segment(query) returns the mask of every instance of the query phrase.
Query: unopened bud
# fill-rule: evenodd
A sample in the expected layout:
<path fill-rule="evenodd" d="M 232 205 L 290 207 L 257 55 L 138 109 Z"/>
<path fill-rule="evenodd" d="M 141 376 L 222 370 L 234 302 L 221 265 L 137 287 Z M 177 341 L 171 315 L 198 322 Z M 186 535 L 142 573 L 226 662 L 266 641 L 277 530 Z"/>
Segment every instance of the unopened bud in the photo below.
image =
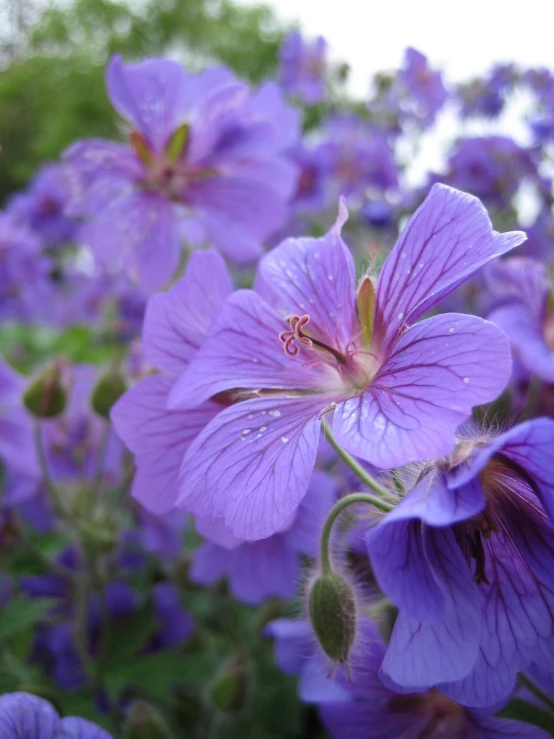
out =
<path fill-rule="evenodd" d="M 91 400 L 91 404 L 94 411 L 103 418 L 108 419 L 111 409 L 116 402 L 123 394 L 126 390 L 126 384 L 122 375 L 117 372 L 108 372 L 100 378 L 93 391 Z"/>
<path fill-rule="evenodd" d="M 124 739 L 172 739 L 172 733 L 159 713 L 154 707 L 143 701 L 135 701 L 131 706 L 127 716 L 123 733 Z"/>
<path fill-rule="evenodd" d="M 62 384 L 62 380 L 61 363 L 55 362 L 52 366 L 47 369 L 39 378 L 30 385 L 23 396 L 23 402 L 27 409 L 37 418 L 52 418 L 61 415 L 65 409 L 66 405 L 67 395 L 66 391 Z"/>
<path fill-rule="evenodd" d="M 210 698 L 212 703 L 216 708 L 225 713 L 235 713 L 241 710 L 244 706 L 246 702 L 248 689 L 248 679 L 246 666 L 239 658 L 222 669 L 215 677 L 210 687 Z"/>
<path fill-rule="evenodd" d="M 320 575 L 312 583 L 309 594 L 309 614 L 314 631 L 320 645 L 327 656 L 336 663 L 343 664 L 347 662 L 354 641 L 356 629 L 356 603 L 354 593 L 351 587 L 345 579 L 334 572 Z"/>

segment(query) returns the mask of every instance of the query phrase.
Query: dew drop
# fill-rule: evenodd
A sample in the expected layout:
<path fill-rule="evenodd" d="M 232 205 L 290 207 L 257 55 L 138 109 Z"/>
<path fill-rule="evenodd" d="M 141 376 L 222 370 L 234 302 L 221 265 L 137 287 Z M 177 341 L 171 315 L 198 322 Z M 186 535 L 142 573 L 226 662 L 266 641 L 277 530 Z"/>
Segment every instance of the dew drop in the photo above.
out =
<path fill-rule="evenodd" d="M 267 427 L 265 426 L 263 426 L 259 428 L 259 431 L 262 433 L 266 431 L 267 429 Z"/>
<path fill-rule="evenodd" d="M 404 313 L 402 312 L 400 312 L 397 317 L 399 319 L 397 320 L 402 320 L 404 316 Z"/>
<path fill-rule="evenodd" d="M 284 436 L 281 437 L 281 442 L 284 444 L 288 443 L 289 439 L 288 437 Z"/>
<path fill-rule="evenodd" d="M 255 357 L 253 359 L 252 357 L 252 362 L 255 363 L 259 363 L 259 359 Z"/>
<path fill-rule="evenodd" d="M 328 274 L 328 279 L 329 281 L 333 281 L 334 280 L 334 276 L 332 274 Z"/>
<path fill-rule="evenodd" d="M 454 328 L 452 326 L 449 330 L 449 333 L 453 333 L 454 332 Z"/>
<path fill-rule="evenodd" d="M 251 431 L 251 429 L 245 429 L 242 431 L 242 435 L 248 435 Z"/>
<path fill-rule="evenodd" d="M 269 410 L 269 415 L 273 417 L 277 418 L 281 416 L 281 414 L 280 410 L 276 410 L 278 409 L 270 411 Z"/>
<path fill-rule="evenodd" d="M 469 382 L 469 377 L 464 377 L 464 380 L 463 380 L 465 384 L 468 384 Z"/>

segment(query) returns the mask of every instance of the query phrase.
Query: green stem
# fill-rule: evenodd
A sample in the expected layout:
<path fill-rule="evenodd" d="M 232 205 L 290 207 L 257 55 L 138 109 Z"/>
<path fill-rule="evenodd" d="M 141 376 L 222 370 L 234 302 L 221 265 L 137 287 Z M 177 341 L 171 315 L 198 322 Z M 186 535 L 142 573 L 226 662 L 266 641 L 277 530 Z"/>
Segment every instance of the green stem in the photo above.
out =
<path fill-rule="evenodd" d="M 385 498 L 390 498 L 390 492 L 374 478 L 347 452 L 338 444 L 333 435 L 330 428 L 326 422 L 323 422 L 324 433 L 339 456 L 359 478 L 365 485 L 379 495 Z M 392 510 L 388 506 L 386 510 Z"/>
<path fill-rule="evenodd" d="M 520 672 L 518 676 L 520 684 L 524 687 L 540 701 L 554 714 L 554 700 L 526 675 L 524 673 Z"/>
<path fill-rule="evenodd" d="M 104 421 L 104 425 L 98 449 L 97 457 L 95 463 L 95 470 L 91 490 L 92 495 L 88 496 L 88 500 L 92 502 L 100 497 L 102 483 L 102 479 L 109 443 L 111 431 L 111 426 L 108 422 Z M 89 513 L 91 509 L 91 503 L 89 503 Z"/>
<path fill-rule="evenodd" d="M 340 513 L 347 507 L 356 503 L 367 503 L 386 513 L 392 510 L 392 506 L 368 493 L 354 493 L 344 497 L 335 503 L 328 515 L 323 528 L 320 541 L 320 562 L 322 574 L 327 575 L 332 573 L 332 567 L 330 557 L 330 549 L 329 545 L 332 529 L 335 522 Z"/>
<path fill-rule="evenodd" d="M 62 503 L 59 492 L 51 477 L 42 437 L 42 428 L 39 420 L 35 418 L 34 428 L 35 444 L 41 473 L 45 487 L 51 498 L 54 510 L 56 514 L 62 517 L 66 517 L 67 513 Z"/>

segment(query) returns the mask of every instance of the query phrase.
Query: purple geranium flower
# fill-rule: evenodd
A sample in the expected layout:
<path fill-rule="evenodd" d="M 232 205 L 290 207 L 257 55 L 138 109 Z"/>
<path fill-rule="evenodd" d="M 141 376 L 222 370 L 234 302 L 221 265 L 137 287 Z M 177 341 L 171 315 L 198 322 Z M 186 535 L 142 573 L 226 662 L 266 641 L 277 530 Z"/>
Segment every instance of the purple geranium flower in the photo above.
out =
<path fill-rule="evenodd" d="M 223 259 L 216 252 L 199 252 L 191 256 L 185 276 L 169 291 L 152 296 L 148 302 L 143 331 L 143 348 L 146 359 L 162 372 L 141 380 L 116 403 L 111 412 L 111 418 L 117 433 L 135 456 L 136 472 L 131 493 L 145 508 L 156 514 L 166 513 L 174 508 L 178 490 L 179 469 L 183 456 L 191 441 L 223 406 L 213 401 L 202 403 L 192 411 L 169 413 L 166 409 L 168 395 L 178 375 L 184 370 L 201 343 L 223 301 L 233 290 Z"/>
<path fill-rule="evenodd" d="M 431 125 L 448 98 L 448 93 L 443 83 L 440 72 L 433 71 L 429 66 L 427 58 L 414 48 L 406 48 L 404 60 L 404 67 L 400 70 L 399 77 L 409 95 L 410 111 L 416 119 L 421 121 L 425 125 Z"/>
<path fill-rule="evenodd" d="M 367 275 L 356 292 L 353 260 L 339 233 L 347 214 L 343 209 L 338 223 L 323 239 L 288 239 L 261 260 L 254 290 L 240 290 L 227 299 L 200 349 L 170 393 L 171 408 L 195 408 L 213 396 L 227 391 L 237 402 L 218 414 L 192 442 L 182 463 L 179 506 L 201 517 L 221 518 L 234 535 L 242 539 L 262 539 L 281 529 L 301 502 L 310 479 L 318 447 L 322 415 L 333 413 L 333 432 L 343 448 L 383 469 L 449 452 L 454 442 L 456 427 L 468 417 L 473 406 L 492 400 L 504 387 L 510 375 L 511 362 L 507 338 L 492 324 L 472 316 L 445 314 L 414 323 L 480 267 L 523 241 L 522 232 L 499 234 L 493 230 L 484 208 L 474 197 L 437 185 L 411 220 L 383 266 L 376 290 Z"/>
<path fill-rule="evenodd" d="M 283 224 L 287 216 L 286 203 L 294 191 L 297 170 L 282 152 L 297 140 L 299 115 L 283 103 L 277 86 L 269 83 L 254 93 L 225 69 L 214 68 L 190 77 L 180 65 L 172 60 L 154 59 L 127 66 L 117 56 L 112 59 L 107 70 L 107 88 L 114 107 L 131 125 L 130 148 L 103 140 L 87 140 L 73 145 L 65 155 L 72 168 L 75 190 L 75 207 L 89 219 L 81 235 L 107 263 L 118 260 L 148 288 L 163 286 L 173 275 L 181 258 L 183 236 L 193 218 L 204 237 L 237 261 L 251 261 L 260 253 L 263 240 Z"/>
<path fill-rule="evenodd" d="M 307 493 L 293 519 L 284 530 L 268 538 L 255 542 L 227 541 L 224 547 L 210 541 L 203 544 L 196 553 L 190 573 L 192 581 L 205 585 L 215 583 L 223 577 L 228 577 L 230 589 L 235 598 L 254 605 L 272 596 L 291 598 L 296 594 L 300 575 L 300 555 L 316 556 L 320 533 L 328 513 L 337 496 L 337 486 L 331 476 L 316 470 L 313 474 Z"/>
<path fill-rule="evenodd" d="M 487 274 L 489 286 L 494 295 L 506 303 L 491 312 L 489 319 L 499 325 L 506 333 L 510 339 L 515 355 L 528 372 L 549 383 L 554 383 L 554 308 L 546 268 L 542 263 L 528 258 L 516 258 L 497 263 Z"/>
<path fill-rule="evenodd" d="M 52 705 L 43 698 L 25 692 L 15 692 L 6 694 L 0 697 L 0 736 L 4 739 L 57 739 L 112 739 L 111 735 L 97 725 L 87 720 L 76 717 L 68 717 L 61 719 Z"/>
<path fill-rule="evenodd" d="M 308 105 L 314 105 L 321 101 L 325 94 L 326 51 L 327 44 L 323 37 L 319 37 L 309 44 L 304 40 L 299 32 L 293 30 L 284 39 L 280 52 L 280 70 L 279 81 L 284 91 L 290 95 L 297 95 L 301 101 Z"/>
<path fill-rule="evenodd" d="M 24 378 L 13 369 L 0 356 L 0 459 L 11 468 L 30 477 L 38 476 L 38 462 L 34 440 L 32 418 L 24 408 L 21 399 L 25 386 Z"/>
<path fill-rule="evenodd" d="M 520 425 L 489 441 L 461 441 L 450 456 L 427 466 L 410 492 L 366 535 L 374 573 L 382 589 L 400 609 L 382 669 L 385 679 L 407 688 L 420 689 L 442 684 L 441 690 L 465 705 L 484 706 L 505 698 L 514 688 L 517 673 L 533 663 L 547 670 L 554 662 L 554 492 L 551 473 L 554 460 L 554 421 L 540 418 Z"/>

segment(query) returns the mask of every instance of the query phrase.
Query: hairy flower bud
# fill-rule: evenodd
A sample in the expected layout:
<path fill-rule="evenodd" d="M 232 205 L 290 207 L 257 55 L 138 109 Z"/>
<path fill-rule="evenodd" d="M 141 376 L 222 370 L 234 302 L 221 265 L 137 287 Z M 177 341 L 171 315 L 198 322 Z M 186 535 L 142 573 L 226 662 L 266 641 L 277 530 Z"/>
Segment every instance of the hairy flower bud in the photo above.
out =
<path fill-rule="evenodd" d="M 23 402 L 27 409 L 37 418 L 52 418 L 61 415 L 65 410 L 67 398 L 67 394 L 62 382 L 61 363 L 55 362 L 36 380 L 29 386 L 23 396 Z"/>
<path fill-rule="evenodd" d="M 126 390 L 126 384 L 122 375 L 118 372 L 111 371 L 105 374 L 100 378 L 93 391 L 91 400 L 91 404 L 94 411 L 103 418 L 108 419 L 112 407 Z"/>
<path fill-rule="evenodd" d="M 211 701 L 216 708 L 225 713 L 234 713 L 240 711 L 244 706 L 246 702 L 248 689 L 248 681 L 247 668 L 242 659 L 238 658 L 225 666 L 215 677 L 211 684 L 209 693 Z"/>
<path fill-rule="evenodd" d="M 335 572 L 318 575 L 312 584 L 309 593 L 309 615 L 316 636 L 322 649 L 329 658 L 335 662 L 342 664 L 347 663 L 350 652 L 354 641 L 356 629 L 356 603 L 353 590 L 346 580 Z"/>
<path fill-rule="evenodd" d="M 172 733 L 166 725 L 163 719 L 156 709 L 144 701 L 137 700 L 132 704 L 128 713 L 123 734 L 124 739 L 171 739 Z"/>

